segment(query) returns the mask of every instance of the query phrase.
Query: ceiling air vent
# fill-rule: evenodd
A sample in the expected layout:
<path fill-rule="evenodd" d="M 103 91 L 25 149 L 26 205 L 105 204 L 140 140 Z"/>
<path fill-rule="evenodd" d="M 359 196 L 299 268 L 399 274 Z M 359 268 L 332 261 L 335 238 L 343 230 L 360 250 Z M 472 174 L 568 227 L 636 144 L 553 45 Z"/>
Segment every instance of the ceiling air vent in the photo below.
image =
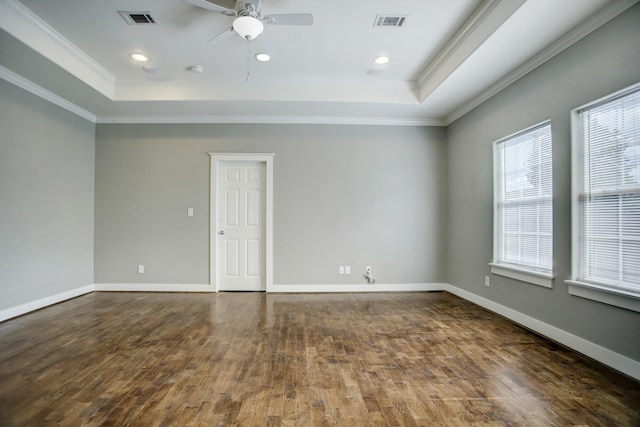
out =
<path fill-rule="evenodd" d="M 402 27 L 406 21 L 406 15 L 397 15 L 393 16 L 389 15 L 377 15 L 374 23 L 374 27 Z"/>
<path fill-rule="evenodd" d="M 129 11 L 118 11 L 118 13 L 125 21 L 128 25 L 151 24 L 157 24 L 156 20 L 152 16 L 149 11 L 140 11 L 142 12 L 134 11 L 135 12 Z"/>

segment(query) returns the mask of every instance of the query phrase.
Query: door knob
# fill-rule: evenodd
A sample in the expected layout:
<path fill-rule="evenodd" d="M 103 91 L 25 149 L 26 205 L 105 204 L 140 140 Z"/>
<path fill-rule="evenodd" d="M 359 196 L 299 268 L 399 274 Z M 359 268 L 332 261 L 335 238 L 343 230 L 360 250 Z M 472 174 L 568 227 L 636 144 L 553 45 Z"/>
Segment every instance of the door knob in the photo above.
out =
<path fill-rule="evenodd" d="M 218 234 L 220 235 L 224 235 L 224 230 L 220 230 Z"/>

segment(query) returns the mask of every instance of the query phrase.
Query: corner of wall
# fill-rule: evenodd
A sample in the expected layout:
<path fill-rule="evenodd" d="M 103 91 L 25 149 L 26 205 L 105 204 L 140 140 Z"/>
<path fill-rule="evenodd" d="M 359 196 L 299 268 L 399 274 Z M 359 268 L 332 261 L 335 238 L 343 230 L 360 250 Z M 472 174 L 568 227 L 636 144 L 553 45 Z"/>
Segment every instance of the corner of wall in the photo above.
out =
<path fill-rule="evenodd" d="M 634 360 L 563 330 L 505 306 L 492 301 L 450 284 L 444 284 L 444 290 L 502 316 L 553 341 L 565 346 L 635 379 L 640 381 L 640 361 Z"/>
<path fill-rule="evenodd" d="M 8 308 L 0 311 L 0 322 L 26 314 L 70 299 L 90 293 L 94 291 L 94 285 L 93 284 L 70 290 L 33 301 L 13 307 Z"/>

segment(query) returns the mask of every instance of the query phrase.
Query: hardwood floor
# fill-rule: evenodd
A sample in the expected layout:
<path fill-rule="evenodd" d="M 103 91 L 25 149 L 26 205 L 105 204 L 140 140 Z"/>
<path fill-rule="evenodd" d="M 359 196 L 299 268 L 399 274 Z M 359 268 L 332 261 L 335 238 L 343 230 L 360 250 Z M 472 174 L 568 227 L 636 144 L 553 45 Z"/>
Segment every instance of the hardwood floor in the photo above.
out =
<path fill-rule="evenodd" d="M 66 425 L 207 426 L 433 426 L 480 425 L 503 426 L 640 426 L 640 384 L 541 338 L 477 306 L 446 293 L 270 295 L 259 293 L 184 294 L 134 293 L 93 293 L 0 324 L 0 426 Z"/>

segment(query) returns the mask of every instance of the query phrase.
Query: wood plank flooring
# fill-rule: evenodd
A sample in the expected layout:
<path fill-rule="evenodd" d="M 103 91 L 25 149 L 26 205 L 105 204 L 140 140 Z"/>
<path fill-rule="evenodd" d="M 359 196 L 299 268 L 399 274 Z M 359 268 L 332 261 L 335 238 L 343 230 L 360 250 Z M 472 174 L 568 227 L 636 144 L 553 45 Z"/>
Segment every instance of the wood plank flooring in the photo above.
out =
<path fill-rule="evenodd" d="M 93 293 L 0 324 L 0 426 L 110 426 L 529 426 L 640 426 L 640 384 L 541 338 L 477 306 L 446 293 L 270 295 L 259 293 L 184 294 L 140 293 Z"/>

